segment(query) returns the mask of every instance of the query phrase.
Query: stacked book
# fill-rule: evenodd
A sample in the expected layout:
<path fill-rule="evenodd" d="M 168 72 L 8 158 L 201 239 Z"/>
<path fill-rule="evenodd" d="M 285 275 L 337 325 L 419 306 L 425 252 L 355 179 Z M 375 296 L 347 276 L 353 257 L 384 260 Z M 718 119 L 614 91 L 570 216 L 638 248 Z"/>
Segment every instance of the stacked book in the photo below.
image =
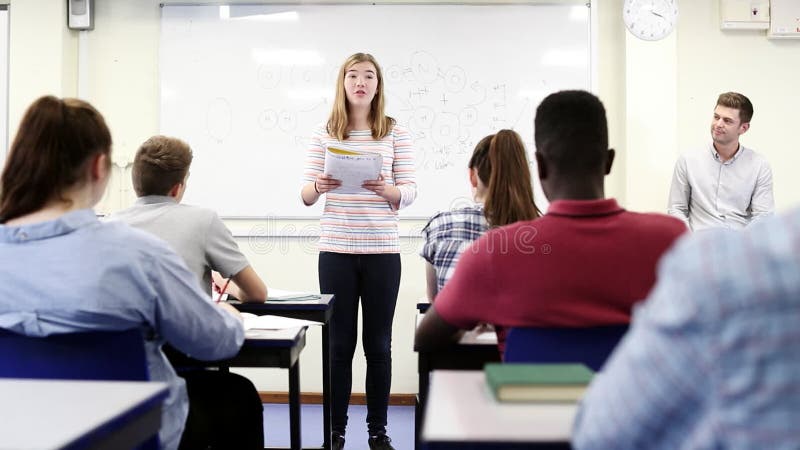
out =
<path fill-rule="evenodd" d="M 594 373 L 583 364 L 566 364 L 490 363 L 485 365 L 484 369 L 487 385 L 498 401 L 505 402 L 574 402 L 581 399 Z"/>

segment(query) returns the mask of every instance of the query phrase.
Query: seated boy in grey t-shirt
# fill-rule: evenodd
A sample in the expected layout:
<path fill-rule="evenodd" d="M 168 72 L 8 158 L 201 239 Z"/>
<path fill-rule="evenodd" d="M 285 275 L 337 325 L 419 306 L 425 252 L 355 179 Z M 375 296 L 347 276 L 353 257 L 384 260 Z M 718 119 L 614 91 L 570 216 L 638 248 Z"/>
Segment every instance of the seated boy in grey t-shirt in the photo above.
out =
<path fill-rule="evenodd" d="M 263 302 L 267 297 L 267 287 L 241 252 L 232 235 L 215 212 L 208 209 L 180 203 L 186 188 L 189 169 L 193 156 L 189 145 L 180 139 L 163 136 L 155 136 L 142 143 L 134 159 L 132 175 L 133 186 L 139 198 L 133 206 L 113 214 L 109 217 L 151 233 L 166 241 L 184 260 L 191 271 L 196 274 L 203 289 L 211 293 L 212 271 L 218 272 L 224 277 L 231 277 L 231 282 L 226 291 L 242 301 Z"/>

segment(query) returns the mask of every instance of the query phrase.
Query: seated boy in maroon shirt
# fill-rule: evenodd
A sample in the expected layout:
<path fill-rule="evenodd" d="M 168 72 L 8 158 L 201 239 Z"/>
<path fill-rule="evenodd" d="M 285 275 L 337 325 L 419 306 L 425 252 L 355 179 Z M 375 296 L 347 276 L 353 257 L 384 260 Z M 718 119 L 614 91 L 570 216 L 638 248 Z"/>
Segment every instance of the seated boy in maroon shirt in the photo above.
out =
<path fill-rule="evenodd" d="M 501 354 L 504 349 L 506 327 L 579 327 L 628 323 L 633 305 L 646 297 L 655 281 L 655 268 L 660 257 L 686 229 L 680 220 L 661 214 L 645 214 L 626 211 L 613 199 L 604 199 L 604 176 L 610 173 L 615 151 L 608 148 L 608 135 L 605 109 L 598 98 L 586 91 L 563 91 L 548 96 L 538 107 L 535 120 L 535 138 L 538 173 L 544 191 L 551 203 L 547 214 L 536 220 L 519 222 L 490 231 L 464 251 L 451 280 L 440 293 L 417 330 L 414 348 L 424 351 L 442 347 L 457 338 L 460 329 L 469 329 L 482 322 L 496 325 Z"/>

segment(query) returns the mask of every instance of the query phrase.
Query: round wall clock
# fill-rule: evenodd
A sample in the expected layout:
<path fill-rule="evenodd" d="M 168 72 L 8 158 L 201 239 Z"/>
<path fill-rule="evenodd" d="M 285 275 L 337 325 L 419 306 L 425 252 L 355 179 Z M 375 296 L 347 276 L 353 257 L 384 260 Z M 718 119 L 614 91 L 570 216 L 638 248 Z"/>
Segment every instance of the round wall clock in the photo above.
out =
<path fill-rule="evenodd" d="M 625 0 L 623 6 L 623 17 L 625 25 L 631 34 L 641 39 L 652 41 L 659 40 L 670 34 L 676 25 L 678 16 L 678 9 L 677 0 Z"/>

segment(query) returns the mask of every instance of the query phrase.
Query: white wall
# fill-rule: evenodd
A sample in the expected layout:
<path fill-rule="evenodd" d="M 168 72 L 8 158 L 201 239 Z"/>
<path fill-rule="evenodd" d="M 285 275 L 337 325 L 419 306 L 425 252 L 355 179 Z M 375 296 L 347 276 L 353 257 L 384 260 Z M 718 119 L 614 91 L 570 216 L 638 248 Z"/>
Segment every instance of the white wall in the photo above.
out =
<path fill-rule="evenodd" d="M 75 61 L 77 49 L 76 35 L 66 29 L 66 2 L 51 0 L 27 0 L 15 2 L 9 6 L 10 17 L 9 58 L 9 137 L 14 135 L 19 121 L 28 105 L 34 100 L 42 95 L 49 94 L 63 96 L 75 95 L 77 86 Z"/>
<path fill-rule="evenodd" d="M 609 111 L 610 145 L 618 151 L 618 158 L 607 182 L 607 193 L 634 210 L 664 211 L 673 162 L 680 151 L 707 141 L 709 121 L 718 93 L 737 89 L 750 97 L 755 107 L 754 123 L 742 141 L 767 155 L 774 169 L 776 202 L 781 211 L 800 201 L 800 190 L 793 188 L 791 169 L 800 163 L 799 140 L 792 138 L 793 108 L 800 101 L 796 80 L 800 79 L 800 41 L 768 41 L 762 32 L 720 32 L 717 1 L 680 1 L 679 29 L 664 41 L 653 43 L 639 41 L 626 33 L 621 18 L 622 0 L 596 0 L 599 67 L 598 93 Z M 126 207 L 133 199 L 127 166 L 140 142 L 158 131 L 158 64 L 159 0 L 104 0 L 96 2 L 95 30 L 88 32 L 88 99 L 105 115 L 114 136 L 115 177 L 99 209 L 106 212 Z M 77 93 L 77 32 L 67 30 L 64 0 L 11 0 L 11 22 L 9 136 L 13 136 L 22 112 L 33 99 L 45 93 L 67 96 Z M 424 294 L 423 264 L 416 254 L 419 239 L 402 238 L 403 273 L 394 330 L 394 393 L 416 393 L 416 357 L 411 349 L 415 301 Z M 317 288 L 316 251 L 308 242 L 293 237 L 270 241 L 241 239 L 238 243 L 268 284 L 287 289 Z M 319 330 L 311 330 L 301 361 L 302 390 L 320 391 Z M 286 390 L 285 371 L 257 369 L 244 371 L 261 390 Z M 353 392 L 364 392 L 363 377 L 355 376 Z M 264 223 L 230 223 L 232 228 L 247 229 Z M 363 356 L 357 356 L 355 373 L 364 373 Z M 302 227 L 306 222 L 282 223 L 272 225 Z M 420 229 L 421 223 L 405 223 L 406 227 Z"/>

